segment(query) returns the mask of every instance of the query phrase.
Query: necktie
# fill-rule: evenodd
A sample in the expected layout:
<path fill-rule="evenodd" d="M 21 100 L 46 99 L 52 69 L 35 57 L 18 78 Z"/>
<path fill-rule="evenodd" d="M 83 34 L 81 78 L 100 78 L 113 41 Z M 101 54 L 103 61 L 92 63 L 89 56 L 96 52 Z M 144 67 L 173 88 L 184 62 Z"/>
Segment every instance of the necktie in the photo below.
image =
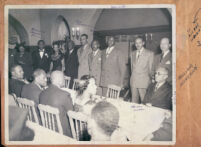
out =
<path fill-rule="evenodd" d="M 138 50 L 137 53 L 137 62 L 139 60 L 140 54 L 140 50 Z"/>
<path fill-rule="evenodd" d="M 156 83 L 154 91 L 157 91 L 159 85 L 157 84 Z"/>

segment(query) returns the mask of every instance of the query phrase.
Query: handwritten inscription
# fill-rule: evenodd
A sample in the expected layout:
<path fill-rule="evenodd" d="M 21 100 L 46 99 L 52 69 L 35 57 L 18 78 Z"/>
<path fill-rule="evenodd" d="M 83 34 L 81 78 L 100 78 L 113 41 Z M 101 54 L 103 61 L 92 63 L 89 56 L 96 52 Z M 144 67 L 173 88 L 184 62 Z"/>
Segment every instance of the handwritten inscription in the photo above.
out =
<path fill-rule="evenodd" d="M 201 29 L 201 8 L 199 8 L 197 12 L 196 12 L 192 23 L 192 27 L 187 30 L 188 34 L 188 36 L 191 42 L 193 42 L 195 40 L 197 44 L 197 46 L 201 46 L 201 42 L 200 41 L 197 37 L 199 36 Z"/>
<path fill-rule="evenodd" d="M 112 5 L 111 8 L 125 8 L 127 6 L 123 5 Z"/>
<path fill-rule="evenodd" d="M 35 28 L 32 28 L 30 32 L 31 34 L 31 36 L 39 38 L 41 38 L 41 34 L 44 33 L 46 33 Z"/>
<path fill-rule="evenodd" d="M 144 106 L 138 106 L 134 105 L 130 107 L 134 109 L 134 111 L 141 111 L 146 110 L 142 107 Z"/>
<path fill-rule="evenodd" d="M 178 80 L 180 81 L 180 87 L 182 87 L 186 82 L 186 81 L 190 79 L 197 69 L 198 69 L 196 65 L 193 66 L 191 63 L 184 72 L 178 76 Z"/>

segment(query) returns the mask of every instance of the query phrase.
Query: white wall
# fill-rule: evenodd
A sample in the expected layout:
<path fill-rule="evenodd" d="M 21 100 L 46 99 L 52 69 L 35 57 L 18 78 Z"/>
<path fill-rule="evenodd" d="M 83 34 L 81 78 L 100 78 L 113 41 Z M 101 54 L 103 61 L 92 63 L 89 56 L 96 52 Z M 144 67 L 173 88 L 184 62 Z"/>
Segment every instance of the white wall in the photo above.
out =
<path fill-rule="evenodd" d="M 44 10 L 40 10 L 41 30 L 45 33 L 43 34 L 42 35 L 42 40 L 43 38 L 46 42 L 46 44 L 51 44 L 53 40 L 52 33 L 50 32 L 54 29 L 51 28 L 54 27 L 54 23 L 55 23 L 58 16 L 61 15 L 65 18 L 69 25 L 70 29 L 73 27 L 79 27 L 80 29 L 81 34 L 85 33 L 88 34 L 89 38 L 89 42 L 91 42 L 93 38 L 93 35 L 94 27 L 98 18 L 100 14 L 101 10 L 89 9 L 84 9 L 86 10 L 80 9 L 64 9 L 56 10 L 52 9 L 50 10 L 46 10 L 42 9 Z M 81 42 L 75 39 L 75 43 L 78 44 Z M 72 31 L 71 29 L 70 31 Z"/>
<path fill-rule="evenodd" d="M 36 45 L 38 41 L 39 40 L 41 39 L 40 24 L 40 11 L 37 9 L 22 9 L 24 10 L 18 9 L 13 9 L 9 11 L 9 15 L 10 14 L 22 24 L 26 30 L 28 34 L 29 40 L 29 45 Z M 39 31 L 36 31 L 37 30 Z"/>

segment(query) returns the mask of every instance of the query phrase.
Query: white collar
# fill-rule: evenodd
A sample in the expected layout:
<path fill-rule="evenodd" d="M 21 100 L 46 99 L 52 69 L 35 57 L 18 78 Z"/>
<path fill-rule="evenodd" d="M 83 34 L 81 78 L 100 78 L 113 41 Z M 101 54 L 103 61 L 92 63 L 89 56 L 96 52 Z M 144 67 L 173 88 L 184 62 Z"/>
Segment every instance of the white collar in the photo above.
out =
<path fill-rule="evenodd" d="M 164 57 L 171 51 L 169 50 L 168 50 L 163 53 L 163 57 Z"/>
<path fill-rule="evenodd" d="M 96 57 L 97 52 L 98 54 L 99 49 L 97 49 L 97 50 L 92 52 L 94 57 L 95 55 Z"/>
<path fill-rule="evenodd" d="M 106 54 L 110 54 L 114 48 L 114 46 L 110 47 L 108 47 L 106 51 Z"/>
<path fill-rule="evenodd" d="M 164 84 L 166 83 L 164 82 L 160 83 L 156 83 L 157 89 L 158 89 Z"/>

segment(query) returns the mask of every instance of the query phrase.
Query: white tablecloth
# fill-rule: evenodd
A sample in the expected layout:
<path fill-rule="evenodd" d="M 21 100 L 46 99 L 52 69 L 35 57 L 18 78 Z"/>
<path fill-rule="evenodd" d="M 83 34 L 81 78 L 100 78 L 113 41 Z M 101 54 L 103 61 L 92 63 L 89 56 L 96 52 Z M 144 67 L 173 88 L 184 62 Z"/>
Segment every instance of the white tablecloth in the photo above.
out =
<path fill-rule="evenodd" d="M 129 140 L 136 141 L 141 141 L 148 135 L 157 130 L 161 127 L 161 123 L 162 123 L 165 117 L 171 116 L 171 115 L 170 111 L 162 109 L 156 107 L 141 105 L 143 104 L 138 104 L 127 102 L 121 100 L 111 99 L 107 99 L 108 102 L 110 102 L 118 108 L 120 115 L 119 125 L 122 129 L 128 138 Z"/>
<path fill-rule="evenodd" d="M 35 134 L 33 142 L 35 144 L 75 144 L 77 141 L 72 138 L 69 137 L 58 133 L 44 127 L 39 125 L 39 124 L 29 121 L 26 122 L 27 127 L 28 127 L 33 130 Z"/>

